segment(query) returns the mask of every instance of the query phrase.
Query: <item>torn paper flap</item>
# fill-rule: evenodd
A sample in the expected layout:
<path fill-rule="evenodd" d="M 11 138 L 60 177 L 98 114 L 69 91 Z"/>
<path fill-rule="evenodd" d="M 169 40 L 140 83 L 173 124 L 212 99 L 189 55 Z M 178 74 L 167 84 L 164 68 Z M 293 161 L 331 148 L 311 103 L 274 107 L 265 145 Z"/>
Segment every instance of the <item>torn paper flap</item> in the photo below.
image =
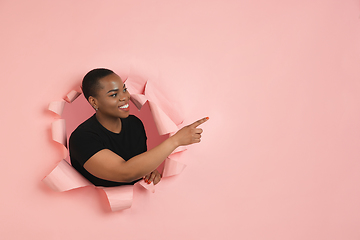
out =
<path fill-rule="evenodd" d="M 93 184 L 91 183 L 86 179 L 71 166 L 67 161 L 63 160 L 62 160 L 50 174 L 45 177 L 42 181 L 49 187 L 55 191 L 62 192 L 62 191 L 66 191 L 77 188 L 88 186 L 93 186 Z"/>
<path fill-rule="evenodd" d="M 156 87 L 153 82 L 148 81 L 146 84 L 145 93 L 145 95 L 149 101 L 155 102 L 168 116 L 176 125 L 180 125 L 184 120 L 183 116 L 180 112 L 179 107 L 176 107 L 176 103 L 174 101 L 170 101 L 165 97 L 163 93 L 158 90 L 159 88 Z"/>
<path fill-rule="evenodd" d="M 140 182 L 138 183 L 146 189 L 152 192 L 153 194 L 155 191 L 155 186 L 152 181 L 150 184 L 146 183 L 144 180 L 140 180 L 142 181 L 138 181 Z"/>
<path fill-rule="evenodd" d="M 66 131 L 66 127 L 65 120 L 63 119 L 58 119 L 52 123 L 52 136 L 53 140 L 65 146 L 65 148 L 67 144 Z"/>
<path fill-rule="evenodd" d="M 102 188 L 106 194 L 112 211 L 117 211 L 126 209 L 131 207 L 133 199 L 133 185 L 122 185 L 124 186 Z"/>
<path fill-rule="evenodd" d="M 131 94 L 144 94 L 145 88 L 147 81 L 147 79 L 139 76 L 129 76 L 126 81 L 126 83 L 125 83 L 128 90 Z"/>
<path fill-rule="evenodd" d="M 68 156 L 67 143 L 66 133 L 65 120 L 63 119 L 58 119 L 52 123 L 52 139 L 56 142 L 60 143 L 62 147 L 62 158 L 64 159 Z"/>
<path fill-rule="evenodd" d="M 53 190 L 59 192 L 61 192 L 83 187 L 90 186 L 95 186 L 73 168 L 66 160 L 62 160 L 58 164 L 53 171 L 42 180 L 45 184 Z M 133 185 L 124 185 L 126 186 L 112 187 L 97 187 L 103 189 L 107 196 L 112 211 L 116 211 L 125 209 L 131 207 L 133 198 Z"/>
<path fill-rule="evenodd" d="M 61 116 L 63 112 L 65 104 L 65 101 L 63 100 L 59 101 L 54 101 L 50 103 L 48 109 L 58 115 Z"/>
<path fill-rule="evenodd" d="M 186 149 L 187 151 L 187 147 L 185 146 L 180 146 L 176 148 L 171 154 L 173 154 L 185 151 Z"/>
<path fill-rule="evenodd" d="M 147 99 L 145 95 L 141 94 L 131 94 L 131 98 L 130 99 L 134 104 L 137 108 L 139 110 L 141 110 L 142 106 L 146 103 Z"/>
<path fill-rule="evenodd" d="M 165 114 L 161 108 L 157 106 L 158 105 L 152 102 L 150 100 L 149 103 L 150 108 L 155 124 L 160 135 L 163 135 L 175 132 L 179 131 L 178 130 L 178 128 L 174 122 Z"/>
<path fill-rule="evenodd" d="M 180 174 L 184 169 L 186 166 L 185 164 L 181 163 L 171 159 L 172 158 L 168 158 L 165 160 L 163 172 L 162 176 L 164 177 L 168 177 Z"/>
<path fill-rule="evenodd" d="M 69 92 L 64 99 L 66 101 L 69 103 L 71 103 L 79 96 L 80 96 L 81 93 L 75 90 L 73 90 Z"/>

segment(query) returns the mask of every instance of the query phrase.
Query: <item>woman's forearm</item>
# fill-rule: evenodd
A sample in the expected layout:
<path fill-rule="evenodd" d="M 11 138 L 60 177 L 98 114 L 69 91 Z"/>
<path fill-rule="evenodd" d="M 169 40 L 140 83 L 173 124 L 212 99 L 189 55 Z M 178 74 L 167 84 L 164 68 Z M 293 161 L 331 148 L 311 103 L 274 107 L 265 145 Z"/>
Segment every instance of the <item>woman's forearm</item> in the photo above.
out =
<path fill-rule="evenodd" d="M 135 156 L 122 164 L 122 168 L 121 171 L 126 171 L 130 174 L 127 174 L 130 179 L 127 181 L 133 181 L 142 177 L 149 173 L 158 167 L 178 146 L 176 141 L 173 136 L 158 145 L 150 150 L 143 153 Z"/>

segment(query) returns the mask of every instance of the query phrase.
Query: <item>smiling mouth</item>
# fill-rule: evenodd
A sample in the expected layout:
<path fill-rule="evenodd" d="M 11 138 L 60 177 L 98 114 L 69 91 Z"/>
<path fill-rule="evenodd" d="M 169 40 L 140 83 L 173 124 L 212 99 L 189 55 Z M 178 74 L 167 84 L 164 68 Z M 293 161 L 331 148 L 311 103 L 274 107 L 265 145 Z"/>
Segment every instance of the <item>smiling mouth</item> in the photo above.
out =
<path fill-rule="evenodd" d="M 123 110 L 127 110 L 129 108 L 129 104 L 126 104 L 120 107 L 119 108 Z"/>

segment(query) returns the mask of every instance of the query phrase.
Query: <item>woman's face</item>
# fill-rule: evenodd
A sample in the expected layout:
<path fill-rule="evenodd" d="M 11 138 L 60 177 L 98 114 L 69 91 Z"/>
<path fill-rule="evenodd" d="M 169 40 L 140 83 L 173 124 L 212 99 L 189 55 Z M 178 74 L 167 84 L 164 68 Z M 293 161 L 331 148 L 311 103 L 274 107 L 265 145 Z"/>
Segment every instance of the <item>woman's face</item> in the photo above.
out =
<path fill-rule="evenodd" d="M 111 74 L 99 80 L 101 87 L 97 92 L 96 97 L 89 97 L 89 101 L 94 108 L 98 108 L 97 113 L 103 117 L 118 118 L 127 118 L 129 115 L 129 111 L 130 107 L 129 105 L 130 95 L 120 77 L 115 74 Z"/>

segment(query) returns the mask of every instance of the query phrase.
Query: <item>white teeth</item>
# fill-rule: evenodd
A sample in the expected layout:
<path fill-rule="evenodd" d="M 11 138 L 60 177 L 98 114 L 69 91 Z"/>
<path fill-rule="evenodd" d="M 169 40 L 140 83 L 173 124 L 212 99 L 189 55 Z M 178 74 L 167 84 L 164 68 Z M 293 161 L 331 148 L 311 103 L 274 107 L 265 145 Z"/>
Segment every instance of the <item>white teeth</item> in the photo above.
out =
<path fill-rule="evenodd" d="M 129 104 L 127 104 L 125 105 L 118 108 L 120 108 L 124 109 L 129 107 Z"/>

